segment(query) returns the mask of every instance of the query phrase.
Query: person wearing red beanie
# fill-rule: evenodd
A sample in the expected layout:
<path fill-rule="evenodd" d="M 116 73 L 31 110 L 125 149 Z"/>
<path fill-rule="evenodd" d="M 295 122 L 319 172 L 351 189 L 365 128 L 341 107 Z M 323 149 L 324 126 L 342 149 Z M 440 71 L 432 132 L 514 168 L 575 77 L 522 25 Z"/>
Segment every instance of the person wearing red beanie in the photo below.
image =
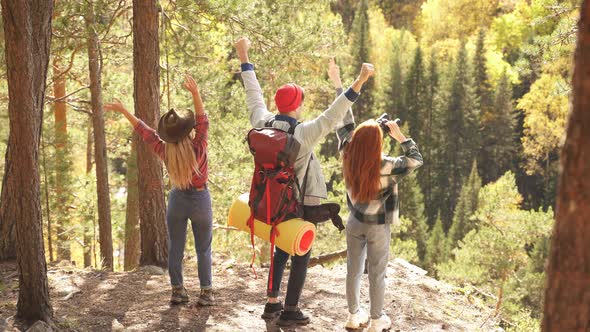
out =
<path fill-rule="evenodd" d="M 320 205 L 322 199 L 327 199 L 327 190 L 320 164 L 314 155 L 313 150 L 320 140 L 342 123 L 344 116 L 359 96 L 362 86 L 374 73 L 373 65 L 366 63 L 362 65 L 359 75 L 350 88 L 336 98 L 328 108 L 314 119 L 301 123 L 297 122 L 303 111 L 304 91 L 302 87 L 292 83 L 281 86 L 275 94 L 275 101 L 279 114 L 274 114 L 268 111 L 261 88 L 254 72 L 254 65 L 249 62 L 248 52 L 251 42 L 246 38 L 241 38 L 234 44 L 241 63 L 242 76 L 246 94 L 246 102 L 250 117 L 251 125 L 256 128 L 270 126 L 285 131 L 293 130 L 293 136 L 301 145 L 295 164 L 295 172 L 301 186 L 306 188 L 302 202 L 305 207 Z M 286 264 L 290 255 L 277 247 L 275 251 L 273 263 L 274 265 L 272 289 L 267 291 L 267 301 L 262 318 L 271 319 L 280 316 L 277 322 L 279 326 L 304 325 L 310 323 L 310 318 L 299 309 L 298 305 L 306 277 L 311 250 L 304 256 L 291 256 L 291 267 L 284 307 L 278 299 L 281 281 Z"/>
<path fill-rule="evenodd" d="M 299 86 L 293 83 L 289 83 L 282 86 L 278 89 L 275 95 L 275 103 L 279 112 L 282 113 L 289 113 L 296 110 L 300 106 L 303 101 L 304 97 L 304 90 Z"/>

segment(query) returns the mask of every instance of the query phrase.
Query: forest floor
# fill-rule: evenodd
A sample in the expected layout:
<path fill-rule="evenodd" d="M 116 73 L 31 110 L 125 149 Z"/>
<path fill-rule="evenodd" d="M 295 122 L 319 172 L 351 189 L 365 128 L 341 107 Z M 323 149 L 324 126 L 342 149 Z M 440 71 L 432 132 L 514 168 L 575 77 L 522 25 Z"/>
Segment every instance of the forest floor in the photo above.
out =
<path fill-rule="evenodd" d="M 64 331 L 343 331 L 347 312 L 345 293 L 346 265 L 341 263 L 331 267 L 314 266 L 309 269 L 308 276 L 300 305 L 305 312 L 310 314 L 312 321 L 308 326 L 295 328 L 279 329 L 275 322 L 266 322 L 260 318 L 263 309 L 267 269 L 257 268 L 259 278 L 255 279 L 246 262 L 233 262 L 230 258 L 214 255 L 214 282 L 217 305 L 212 307 L 199 307 L 194 305 L 199 292 L 195 258 L 185 260 L 185 284 L 191 297 L 189 305 L 173 306 L 168 303 L 170 292 L 168 275 L 158 268 L 149 267 L 130 272 L 118 272 L 110 273 L 93 270 L 84 270 L 69 266 L 50 266 L 48 272 L 51 296 L 57 328 Z M 387 275 L 386 312 L 393 321 L 392 331 L 502 331 L 497 325 L 497 319 L 492 317 L 493 310 L 483 305 L 477 297 L 467 294 L 462 290 L 426 276 L 424 271 L 400 259 L 389 262 Z M 16 308 L 18 279 L 15 263 L 1 263 L 0 268 L 0 331 L 18 331 L 13 325 L 13 318 Z M 368 283 L 364 275 L 362 290 L 363 307 L 368 308 Z M 284 290 L 287 279 L 285 275 L 283 285 Z"/>

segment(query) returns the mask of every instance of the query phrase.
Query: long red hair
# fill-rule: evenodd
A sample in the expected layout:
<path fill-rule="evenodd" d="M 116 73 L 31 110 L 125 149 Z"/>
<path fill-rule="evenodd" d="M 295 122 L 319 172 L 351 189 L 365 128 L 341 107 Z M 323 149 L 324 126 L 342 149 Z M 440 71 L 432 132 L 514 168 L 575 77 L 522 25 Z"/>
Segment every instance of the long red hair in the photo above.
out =
<path fill-rule="evenodd" d="M 357 127 L 353 134 L 352 139 L 345 147 L 343 157 L 343 169 L 345 182 L 353 200 L 358 202 L 365 203 L 376 198 L 376 196 L 380 189 L 380 176 L 382 160 L 382 156 L 383 134 L 379 124 L 374 120 L 367 120 Z"/>

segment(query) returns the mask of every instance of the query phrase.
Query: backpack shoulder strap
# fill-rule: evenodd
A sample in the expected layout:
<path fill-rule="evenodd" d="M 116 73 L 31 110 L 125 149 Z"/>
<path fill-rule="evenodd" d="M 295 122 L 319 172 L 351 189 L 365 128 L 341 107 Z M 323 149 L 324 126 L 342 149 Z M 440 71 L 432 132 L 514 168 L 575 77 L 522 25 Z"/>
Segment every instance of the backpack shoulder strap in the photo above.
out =
<path fill-rule="evenodd" d="M 308 173 L 311 162 L 311 161 L 313 158 L 313 153 L 311 153 L 310 156 L 306 169 L 304 177 L 303 182 L 301 193 L 301 205 L 305 204 L 304 203 L 305 194 L 306 192 Z"/>
<path fill-rule="evenodd" d="M 295 128 L 301 123 L 299 122 L 298 121 L 295 125 L 291 125 L 288 131 L 286 132 L 292 135 L 294 135 Z M 268 121 L 267 121 L 264 126 L 267 127 L 272 127 L 275 120 L 276 119 L 272 119 Z"/>
<path fill-rule="evenodd" d="M 294 135 L 295 128 L 301 123 L 298 122 L 294 125 L 290 126 L 289 130 L 288 131 L 289 134 Z"/>

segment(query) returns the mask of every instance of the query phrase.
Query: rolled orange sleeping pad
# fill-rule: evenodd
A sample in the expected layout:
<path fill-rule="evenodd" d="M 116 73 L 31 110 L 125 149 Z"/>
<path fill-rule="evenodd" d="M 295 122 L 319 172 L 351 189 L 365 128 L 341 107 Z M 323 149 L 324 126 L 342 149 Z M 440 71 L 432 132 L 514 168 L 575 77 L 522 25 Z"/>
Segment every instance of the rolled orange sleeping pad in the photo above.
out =
<path fill-rule="evenodd" d="M 311 248 L 315 239 L 316 233 L 316 225 L 299 218 L 282 221 L 277 227 L 278 235 L 275 240 L 275 245 L 291 255 L 305 255 Z M 229 211 L 228 220 L 228 225 L 250 233 L 250 229 L 247 224 L 250 214 L 250 208 L 248 204 L 249 194 L 246 193 L 239 196 L 232 204 Z M 255 218 L 254 235 L 267 242 L 270 242 L 271 226 Z"/>

